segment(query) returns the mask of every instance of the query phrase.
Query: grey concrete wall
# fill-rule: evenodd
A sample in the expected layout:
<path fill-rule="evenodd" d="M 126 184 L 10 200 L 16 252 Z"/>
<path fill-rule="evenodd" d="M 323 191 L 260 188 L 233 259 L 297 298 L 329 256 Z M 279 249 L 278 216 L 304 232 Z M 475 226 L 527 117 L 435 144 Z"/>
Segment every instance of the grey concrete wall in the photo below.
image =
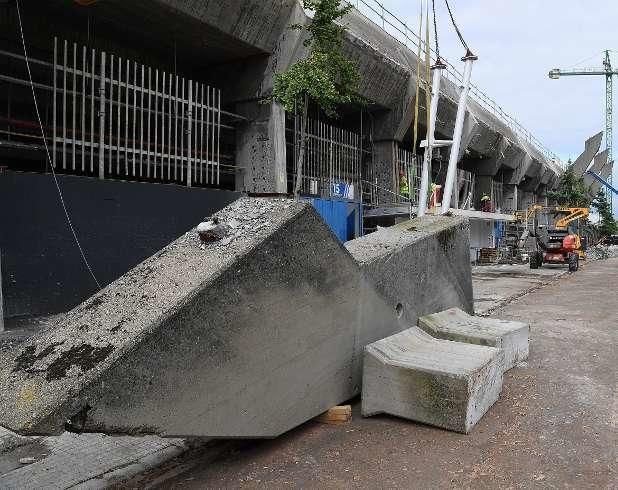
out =
<path fill-rule="evenodd" d="M 392 308 L 397 309 L 408 326 L 415 325 L 419 316 L 457 306 L 467 312 L 473 313 L 473 301 L 470 259 L 469 224 L 466 218 L 442 216 L 427 216 L 408 221 L 389 228 L 383 228 L 373 233 L 346 243 L 346 247 L 359 263 L 366 277 L 387 300 Z"/>

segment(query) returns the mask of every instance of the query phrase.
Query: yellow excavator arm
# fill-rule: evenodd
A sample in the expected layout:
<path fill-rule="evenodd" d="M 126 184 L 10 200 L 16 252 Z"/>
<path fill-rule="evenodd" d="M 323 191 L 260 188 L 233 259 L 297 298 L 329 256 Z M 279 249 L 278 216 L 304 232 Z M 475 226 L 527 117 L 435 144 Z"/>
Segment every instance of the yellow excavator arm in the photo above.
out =
<path fill-rule="evenodd" d="M 563 207 L 556 207 L 555 212 L 568 213 L 567 215 L 557 220 L 555 224 L 556 228 L 560 228 L 564 229 L 567 228 L 568 224 L 576 220 L 588 217 L 589 215 L 589 208 Z"/>

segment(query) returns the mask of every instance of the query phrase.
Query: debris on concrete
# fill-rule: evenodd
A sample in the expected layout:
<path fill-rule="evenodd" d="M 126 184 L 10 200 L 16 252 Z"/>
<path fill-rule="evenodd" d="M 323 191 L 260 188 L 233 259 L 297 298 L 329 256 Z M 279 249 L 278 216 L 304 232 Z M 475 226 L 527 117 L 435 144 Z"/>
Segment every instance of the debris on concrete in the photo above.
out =
<path fill-rule="evenodd" d="M 618 258 L 618 245 L 604 245 L 600 244 L 588 248 L 586 251 L 586 258 L 589 260 L 603 260 L 611 258 Z"/>
<path fill-rule="evenodd" d="M 530 327 L 527 323 L 474 316 L 470 315 L 458 308 L 451 308 L 441 312 L 420 317 L 417 325 L 433 337 L 453 341 L 495 347 L 503 351 L 502 361 L 503 371 L 507 371 L 528 358 L 529 352 L 529 337 Z"/>
<path fill-rule="evenodd" d="M 501 362 L 502 352 L 496 348 L 435 339 L 416 327 L 414 327 L 366 346 L 363 367 L 362 414 L 368 416 L 384 413 L 467 434 L 498 399 L 502 389 L 503 373 Z"/>

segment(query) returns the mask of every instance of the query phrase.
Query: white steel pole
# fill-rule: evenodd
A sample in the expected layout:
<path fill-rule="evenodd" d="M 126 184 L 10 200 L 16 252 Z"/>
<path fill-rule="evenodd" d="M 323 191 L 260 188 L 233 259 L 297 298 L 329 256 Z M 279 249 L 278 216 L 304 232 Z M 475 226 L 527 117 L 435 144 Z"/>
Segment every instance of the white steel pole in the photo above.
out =
<path fill-rule="evenodd" d="M 464 122 L 468 96 L 472 66 L 473 62 L 478 58 L 469 51 L 461 61 L 465 61 L 463 79 L 463 84 L 459 99 L 455 125 L 452 145 L 450 155 L 441 208 L 441 214 L 445 214 L 449 211 L 457 169 L 457 164 Z"/>
<path fill-rule="evenodd" d="M 427 207 L 427 199 L 430 179 L 429 170 L 431 162 L 434 139 L 435 126 L 440 90 L 442 71 L 446 66 L 438 59 L 436 63 L 432 68 L 432 87 L 431 92 L 430 121 L 426 139 L 427 145 L 425 149 L 422 169 L 420 187 L 418 207 L 418 216 L 425 216 Z"/>

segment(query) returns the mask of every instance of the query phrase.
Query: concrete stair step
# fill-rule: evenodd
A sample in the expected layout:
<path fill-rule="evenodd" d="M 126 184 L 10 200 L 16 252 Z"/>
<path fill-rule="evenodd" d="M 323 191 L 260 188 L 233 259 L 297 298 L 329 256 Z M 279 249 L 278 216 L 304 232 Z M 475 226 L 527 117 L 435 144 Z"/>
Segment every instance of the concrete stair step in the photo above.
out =
<path fill-rule="evenodd" d="M 367 416 L 385 413 L 467 434 L 500 396 L 503 378 L 501 351 L 495 348 L 436 339 L 414 327 L 368 345 L 365 349 L 363 366 L 362 415 Z"/>
<path fill-rule="evenodd" d="M 503 372 L 511 369 L 518 363 L 528 358 L 529 350 L 529 335 L 530 327 L 527 323 L 474 316 L 470 315 L 459 308 L 454 307 L 440 312 L 420 317 L 417 325 L 426 332 L 435 338 L 499 348 L 504 351 L 503 360 Z"/>

